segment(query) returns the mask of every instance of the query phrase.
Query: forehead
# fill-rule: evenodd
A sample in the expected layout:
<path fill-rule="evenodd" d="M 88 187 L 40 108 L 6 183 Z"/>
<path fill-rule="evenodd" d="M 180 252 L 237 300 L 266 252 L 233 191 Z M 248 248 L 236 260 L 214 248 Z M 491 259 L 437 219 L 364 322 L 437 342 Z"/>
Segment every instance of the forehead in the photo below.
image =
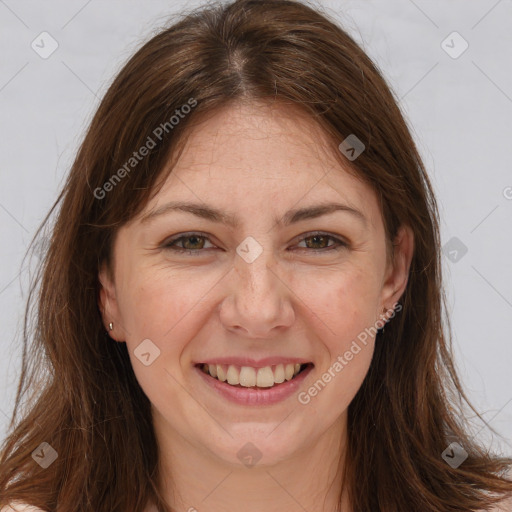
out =
<path fill-rule="evenodd" d="M 238 163 L 240 168 L 247 169 L 249 157 L 255 170 L 270 173 L 277 177 L 283 172 L 295 169 L 301 170 L 312 165 L 316 168 L 338 166 L 332 154 L 333 144 L 316 123 L 296 106 L 255 102 L 251 103 L 235 103 L 223 108 L 205 120 L 195 125 L 188 138 L 187 146 L 178 163 L 177 168 L 190 169 L 194 167 L 210 166 L 223 168 L 226 163 L 230 169 Z"/>
<path fill-rule="evenodd" d="M 375 193 L 368 185 L 348 172 L 334 155 L 338 147 L 315 122 L 297 107 L 286 105 L 254 102 L 231 104 L 193 125 L 189 132 L 185 146 L 172 171 L 150 207 L 157 207 L 169 200 L 203 200 L 223 207 L 229 198 L 231 211 L 237 209 L 237 204 L 248 209 L 255 206 L 259 212 L 262 206 L 269 206 L 269 200 L 277 208 L 290 208 L 301 203 L 325 201 L 339 201 L 364 211 L 372 224 L 378 212 Z M 235 199 L 234 194 L 244 196 L 240 202 Z"/>

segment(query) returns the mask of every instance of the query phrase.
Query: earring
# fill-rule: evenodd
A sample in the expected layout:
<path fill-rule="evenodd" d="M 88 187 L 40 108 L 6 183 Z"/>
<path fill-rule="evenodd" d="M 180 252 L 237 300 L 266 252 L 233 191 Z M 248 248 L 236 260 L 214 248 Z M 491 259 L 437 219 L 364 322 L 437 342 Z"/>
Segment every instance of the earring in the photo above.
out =
<path fill-rule="evenodd" d="M 377 330 L 377 334 L 381 334 L 385 332 L 384 331 L 385 323 L 382 327 Z M 385 313 L 385 307 L 383 310 L 383 313 Z"/>
<path fill-rule="evenodd" d="M 384 333 L 385 331 L 385 325 L 390 321 L 390 317 L 388 320 L 387 318 L 386 321 L 382 328 L 378 329 L 377 333 Z M 384 316 L 387 311 L 387 310 L 384 306 L 383 310 Z M 396 306 L 401 306 L 400 302 L 397 302 Z M 394 314 L 396 310 L 394 307 L 393 312 Z M 400 307 L 399 312 L 402 310 L 402 307 Z M 391 317 L 391 318 L 395 315 L 393 314 Z"/>
<path fill-rule="evenodd" d="M 109 325 L 109 330 L 112 331 L 113 329 L 113 322 L 110 322 Z"/>
<path fill-rule="evenodd" d="M 383 326 L 384 327 L 379 328 L 377 331 L 378 334 L 383 334 L 385 331 L 385 326 L 388 320 L 386 320 L 386 321 Z M 385 306 L 383 309 L 383 315 L 386 316 L 386 314 L 387 310 Z"/>

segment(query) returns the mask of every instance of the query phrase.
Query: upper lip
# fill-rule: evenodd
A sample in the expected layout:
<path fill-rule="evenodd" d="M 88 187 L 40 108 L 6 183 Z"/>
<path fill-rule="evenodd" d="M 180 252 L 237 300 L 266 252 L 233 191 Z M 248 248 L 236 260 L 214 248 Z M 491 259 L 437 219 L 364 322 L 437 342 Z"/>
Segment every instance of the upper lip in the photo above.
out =
<path fill-rule="evenodd" d="M 223 357 L 206 359 L 196 363 L 197 364 L 205 364 L 212 365 L 217 364 L 232 365 L 241 367 L 243 366 L 257 368 L 261 368 L 274 365 L 283 364 L 304 364 L 311 363 L 311 361 L 306 359 L 293 357 L 285 357 L 275 356 L 256 360 L 248 357 Z"/>

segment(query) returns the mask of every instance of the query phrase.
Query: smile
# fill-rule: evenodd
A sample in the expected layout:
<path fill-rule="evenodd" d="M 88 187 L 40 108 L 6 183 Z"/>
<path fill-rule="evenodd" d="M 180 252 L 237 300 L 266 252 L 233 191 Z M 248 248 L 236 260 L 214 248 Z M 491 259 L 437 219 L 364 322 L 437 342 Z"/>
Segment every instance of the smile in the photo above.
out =
<path fill-rule="evenodd" d="M 257 368 L 249 366 L 242 366 L 222 364 L 209 364 L 204 363 L 197 365 L 202 372 L 221 382 L 223 382 L 235 387 L 252 388 L 273 388 L 285 382 L 292 380 L 309 366 L 312 366 L 312 363 L 301 364 L 297 363 L 279 364 Z"/>
<path fill-rule="evenodd" d="M 273 355 L 262 358 L 255 358 L 233 354 L 228 356 L 200 359 L 193 362 L 195 373 L 206 388 L 211 397 L 216 396 L 238 405 L 251 406 L 270 406 L 284 401 L 299 392 L 304 386 L 304 382 L 314 369 L 315 365 L 309 358 L 293 357 L 282 355 Z"/>

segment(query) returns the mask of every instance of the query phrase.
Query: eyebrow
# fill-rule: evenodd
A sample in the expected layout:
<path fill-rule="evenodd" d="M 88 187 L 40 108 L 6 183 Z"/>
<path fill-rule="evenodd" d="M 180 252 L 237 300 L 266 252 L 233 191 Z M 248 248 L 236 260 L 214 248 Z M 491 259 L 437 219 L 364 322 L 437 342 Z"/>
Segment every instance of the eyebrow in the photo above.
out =
<path fill-rule="evenodd" d="M 141 223 L 146 223 L 155 218 L 175 211 L 179 211 L 189 213 L 201 218 L 217 223 L 220 223 L 236 229 L 240 225 L 239 220 L 235 215 L 229 214 L 211 206 L 186 202 L 174 201 L 165 204 L 142 217 Z M 292 209 L 285 213 L 282 220 L 274 218 L 274 222 L 280 226 L 287 226 L 305 220 L 317 218 L 338 211 L 342 211 L 350 214 L 361 221 L 366 228 L 369 226 L 366 218 L 360 211 L 345 204 L 331 202 L 302 208 Z"/>

